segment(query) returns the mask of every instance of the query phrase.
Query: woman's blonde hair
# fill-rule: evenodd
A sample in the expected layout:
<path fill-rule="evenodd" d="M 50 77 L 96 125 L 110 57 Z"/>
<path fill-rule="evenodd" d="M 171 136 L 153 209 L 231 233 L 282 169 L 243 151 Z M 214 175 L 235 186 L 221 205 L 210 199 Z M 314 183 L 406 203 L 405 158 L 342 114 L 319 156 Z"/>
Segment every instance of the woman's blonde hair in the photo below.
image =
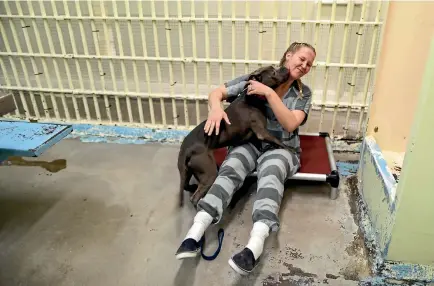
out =
<path fill-rule="evenodd" d="M 279 67 L 283 66 L 286 60 L 286 56 L 288 52 L 294 53 L 298 51 L 300 48 L 305 47 L 310 48 L 315 54 L 316 56 L 316 51 L 314 47 L 307 43 L 301 42 L 293 42 L 288 48 L 283 55 L 279 63 Z"/>
<path fill-rule="evenodd" d="M 307 43 L 301 42 L 293 42 L 284 53 L 279 63 L 279 67 L 285 66 L 284 65 L 286 61 L 286 56 L 289 52 L 293 53 L 297 52 L 300 48 L 305 47 L 310 48 L 314 53 L 316 56 L 316 51 L 314 47 L 311 45 Z M 300 96 L 301 97 L 303 97 L 302 88 L 302 83 L 300 79 L 297 79 L 297 83 L 299 88 Z"/>

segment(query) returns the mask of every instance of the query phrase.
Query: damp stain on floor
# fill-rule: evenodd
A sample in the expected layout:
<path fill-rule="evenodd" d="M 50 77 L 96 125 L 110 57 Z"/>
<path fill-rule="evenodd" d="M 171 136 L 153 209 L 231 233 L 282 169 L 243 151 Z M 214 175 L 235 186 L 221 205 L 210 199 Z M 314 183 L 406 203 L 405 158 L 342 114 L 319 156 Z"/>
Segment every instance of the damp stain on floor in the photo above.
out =
<path fill-rule="evenodd" d="M 57 159 L 50 161 L 46 161 L 38 160 L 34 158 L 28 159 L 24 159 L 23 157 L 15 156 L 10 156 L 5 160 L 1 162 L 0 161 L 0 165 L 5 166 L 11 166 L 34 167 L 39 167 L 44 169 L 49 172 L 54 173 L 58 172 L 66 168 L 67 166 L 67 161 L 64 159 Z"/>

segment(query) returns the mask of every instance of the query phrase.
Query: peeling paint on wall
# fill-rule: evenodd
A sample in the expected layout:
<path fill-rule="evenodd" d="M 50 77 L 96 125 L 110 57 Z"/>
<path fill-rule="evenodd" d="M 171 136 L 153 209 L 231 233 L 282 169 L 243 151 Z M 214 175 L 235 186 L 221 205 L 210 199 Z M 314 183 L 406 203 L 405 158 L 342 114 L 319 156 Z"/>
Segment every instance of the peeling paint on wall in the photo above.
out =
<path fill-rule="evenodd" d="M 394 285 L 409 286 L 425 286 L 434 281 L 434 268 L 429 266 L 422 265 L 398 263 L 385 260 L 384 255 L 381 250 L 381 246 L 377 238 L 378 230 L 373 227 L 374 225 L 369 215 L 367 204 L 363 201 L 361 192 L 358 188 L 357 180 L 357 176 L 349 176 L 348 181 L 355 189 L 355 197 L 352 198 L 357 208 L 356 222 L 363 234 L 365 246 L 368 250 L 372 268 L 371 270 L 374 275 L 361 280 L 358 285 L 362 286 L 390 286 Z"/>
<path fill-rule="evenodd" d="M 361 149 L 361 142 L 357 141 L 342 140 L 337 138 L 336 138 L 332 140 L 332 146 L 334 151 L 337 152 L 345 152 L 356 153 L 360 153 Z"/>
<path fill-rule="evenodd" d="M 360 166 L 358 173 L 359 188 L 367 214 L 369 218 L 372 229 L 372 234 L 374 235 L 381 257 L 386 257 L 388 252 L 388 247 L 390 243 L 390 239 L 395 217 L 395 205 L 396 201 L 390 199 L 391 192 L 389 188 L 391 187 L 389 183 L 384 183 L 384 177 L 389 175 L 393 178 L 391 173 L 387 173 L 387 166 L 379 167 L 379 162 L 383 162 L 381 152 L 373 139 L 369 138 L 364 141 L 361 153 Z"/>
<path fill-rule="evenodd" d="M 370 155 L 372 162 L 376 168 L 379 176 L 380 176 L 383 182 L 389 203 L 394 209 L 394 203 L 395 203 L 397 183 L 384 157 L 380 148 L 372 136 L 367 136 L 365 139 L 366 147 L 365 145 L 366 150 Z"/>
<path fill-rule="evenodd" d="M 378 274 L 377 275 L 361 282 L 359 285 L 428 285 L 425 283 L 434 282 L 434 270 L 433 266 L 402 263 L 384 260 L 387 256 L 396 214 L 395 206 L 397 202 L 396 198 L 389 200 L 391 195 L 396 196 L 396 192 L 391 191 L 391 187 L 396 188 L 397 182 L 391 182 L 392 177 L 390 170 L 382 157 L 381 151 L 376 144 L 373 138 L 366 138 L 363 143 L 363 147 L 361 150 L 360 166 L 358 170 L 357 179 L 358 192 L 360 196 L 357 200 L 357 204 L 360 212 L 359 225 L 365 238 L 365 244 L 371 253 L 373 272 Z"/>
<path fill-rule="evenodd" d="M 350 161 L 343 162 L 337 161 L 336 164 L 338 171 L 339 175 L 342 176 L 348 176 L 356 174 L 359 166 L 358 162 L 348 162 Z"/>
<path fill-rule="evenodd" d="M 383 275 L 387 277 L 391 277 L 395 279 L 401 280 L 414 281 L 420 281 L 429 283 L 434 281 L 434 269 L 432 266 L 424 265 L 413 264 L 403 263 L 394 263 L 389 261 L 385 263 L 385 264 L 382 270 Z"/>
<path fill-rule="evenodd" d="M 147 128 L 138 128 L 118 126 L 95 125 L 83 124 L 74 125 L 74 132 L 67 138 L 77 138 L 84 142 L 88 142 L 128 144 L 142 144 L 155 142 L 168 143 L 172 143 L 176 144 L 182 141 L 189 131 L 165 129 L 164 130 Z"/>
<path fill-rule="evenodd" d="M 189 131 L 185 130 L 161 129 L 142 128 L 118 126 L 97 125 L 83 124 L 72 125 L 74 130 L 67 138 L 75 138 L 80 140 L 83 142 L 106 143 L 129 144 L 142 144 L 160 142 L 158 143 L 175 144 L 180 144 Z M 359 142 L 335 139 L 336 140 L 332 140 L 332 149 L 336 152 L 360 153 L 361 143 Z"/>

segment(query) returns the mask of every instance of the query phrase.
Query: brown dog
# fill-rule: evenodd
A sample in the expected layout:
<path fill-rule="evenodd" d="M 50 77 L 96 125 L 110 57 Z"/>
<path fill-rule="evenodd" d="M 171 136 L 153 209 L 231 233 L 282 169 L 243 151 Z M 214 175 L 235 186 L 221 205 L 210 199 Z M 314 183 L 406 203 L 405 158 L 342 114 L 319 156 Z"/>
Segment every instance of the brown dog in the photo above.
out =
<path fill-rule="evenodd" d="M 188 189 L 188 185 L 192 175 L 195 176 L 198 182 L 198 186 L 189 200 L 196 206 L 198 202 L 207 192 L 216 179 L 218 173 L 213 153 L 214 149 L 230 146 L 238 146 L 250 142 L 267 142 L 282 148 L 291 149 L 285 145 L 279 140 L 270 134 L 266 128 L 267 122 L 265 115 L 265 100 L 253 95 L 246 95 L 246 88 L 225 110 L 232 125 L 227 125 L 223 119 L 221 122 L 219 135 L 207 135 L 204 130 L 206 120 L 201 123 L 196 127 L 186 136 L 181 145 L 178 160 L 178 168 L 180 175 L 180 206 L 183 205 L 184 190 Z M 249 79 L 258 81 L 274 89 L 289 79 L 289 71 L 284 67 L 277 69 L 271 66 L 267 66 L 259 69 L 250 74 Z"/>

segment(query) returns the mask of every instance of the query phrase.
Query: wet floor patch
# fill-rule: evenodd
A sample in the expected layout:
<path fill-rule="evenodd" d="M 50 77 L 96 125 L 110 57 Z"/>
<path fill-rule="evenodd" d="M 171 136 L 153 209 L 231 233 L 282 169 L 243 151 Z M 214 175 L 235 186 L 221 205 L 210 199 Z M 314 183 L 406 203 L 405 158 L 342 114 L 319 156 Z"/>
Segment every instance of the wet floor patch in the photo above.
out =
<path fill-rule="evenodd" d="M 57 159 L 52 161 L 32 160 L 23 159 L 22 157 L 16 156 L 11 156 L 6 160 L 1 162 L 0 165 L 5 166 L 10 166 L 33 167 L 40 167 L 52 173 L 56 173 L 66 168 L 68 162 L 64 159 Z"/>

